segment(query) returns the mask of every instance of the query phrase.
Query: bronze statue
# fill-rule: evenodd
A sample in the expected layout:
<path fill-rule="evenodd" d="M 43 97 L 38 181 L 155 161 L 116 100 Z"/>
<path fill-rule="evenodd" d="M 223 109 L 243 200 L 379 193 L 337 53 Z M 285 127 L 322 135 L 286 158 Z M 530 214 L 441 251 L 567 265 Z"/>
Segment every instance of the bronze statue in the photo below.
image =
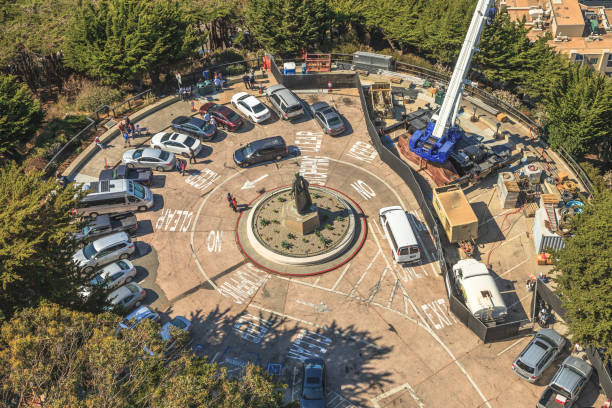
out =
<path fill-rule="evenodd" d="M 296 209 L 299 214 L 304 214 L 310 211 L 312 206 L 312 200 L 310 194 L 308 190 L 309 183 L 299 173 L 295 173 L 295 177 L 292 188 L 291 197 L 295 199 L 295 203 Z"/>

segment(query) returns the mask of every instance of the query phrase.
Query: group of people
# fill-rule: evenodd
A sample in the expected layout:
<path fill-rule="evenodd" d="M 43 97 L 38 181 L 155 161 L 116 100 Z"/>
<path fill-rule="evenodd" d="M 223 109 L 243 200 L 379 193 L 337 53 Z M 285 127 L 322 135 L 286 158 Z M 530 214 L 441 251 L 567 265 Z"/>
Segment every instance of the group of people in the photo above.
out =
<path fill-rule="evenodd" d="M 130 119 L 126 116 L 123 121 L 120 122 L 118 126 L 119 130 L 124 138 L 124 147 L 128 147 L 131 146 L 130 141 L 130 135 L 134 139 L 137 133 L 140 138 L 141 134 L 141 130 L 140 125 L 132 123 Z"/>
<path fill-rule="evenodd" d="M 204 80 L 211 80 L 213 83 L 217 91 L 220 91 L 225 85 L 226 81 L 221 71 L 217 73 L 215 72 L 211 73 L 208 69 L 204 69 L 206 70 L 203 70 L 202 75 Z"/>
<path fill-rule="evenodd" d="M 211 114 L 207 112 L 203 115 L 203 119 L 206 123 L 210 123 L 212 125 L 216 127 L 216 121 L 212 115 L 209 115 Z"/>
<path fill-rule="evenodd" d="M 229 206 L 234 212 L 238 212 L 239 211 L 237 201 L 234 195 L 233 197 L 230 192 L 227 195 L 227 199 Z"/>
<path fill-rule="evenodd" d="M 245 73 L 242 79 L 246 89 L 255 89 L 256 85 L 255 78 L 255 74 L 253 69 L 250 69 L 249 74 Z"/>

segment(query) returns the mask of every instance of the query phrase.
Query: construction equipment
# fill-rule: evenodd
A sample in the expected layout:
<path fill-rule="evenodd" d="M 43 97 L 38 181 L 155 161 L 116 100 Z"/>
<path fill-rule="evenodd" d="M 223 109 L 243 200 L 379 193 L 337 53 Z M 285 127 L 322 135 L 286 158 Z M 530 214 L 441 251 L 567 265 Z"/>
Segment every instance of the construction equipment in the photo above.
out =
<path fill-rule="evenodd" d="M 466 240 L 464 241 L 459 241 L 459 247 L 460 249 L 463 253 L 466 258 L 469 258 L 473 256 L 474 250 L 475 245 L 473 240 Z"/>
<path fill-rule="evenodd" d="M 305 58 L 306 68 L 306 73 L 315 72 L 331 72 L 331 54 L 317 54 L 307 53 Z"/>
<path fill-rule="evenodd" d="M 473 55 L 476 51 L 482 30 L 486 21 L 491 19 L 495 12 L 495 8 L 491 8 L 494 0 L 479 0 L 474 13 L 454 70 L 439 111 L 432 119 L 425 130 L 415 132 L 410 139 L 410 149 L 419 156 L 431 161 L 439 163 L 445 162 L 456 144 L 462 137 L 462 130 L 455 124 L 468 71 Z"/>
<path fill-rule="evenodd" d="M 559 203 L 557 196 L 550 194 L 542 194 L 541 199 L 542 205 L 546 213 L 549 225 L 549 230 L 553 232 L 557 231 L 559 227 L 556 212 L 555 210 Z"/>
<path fill-rule="evenodd" d="M 389 82 L 376 82 L 371 85 L 370 90 L 372 109 L 377 117 L 382 118 L 389 118 L 393 117 L 393 99 L 391 91 L 391 86 Z"/>

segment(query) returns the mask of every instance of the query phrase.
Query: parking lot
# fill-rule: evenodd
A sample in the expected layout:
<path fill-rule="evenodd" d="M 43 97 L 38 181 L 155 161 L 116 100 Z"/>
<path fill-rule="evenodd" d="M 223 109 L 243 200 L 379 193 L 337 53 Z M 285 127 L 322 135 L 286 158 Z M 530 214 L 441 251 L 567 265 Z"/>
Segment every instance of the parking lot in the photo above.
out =
<path fill-rule="evenodd" d="M 527 338 L 521 338 L 485 345 L 451 314 L 432 241 L 416 201 L 403 180 L 381 161 L 368 139 L 359 98 L 354 90 L 341 90 L 330 93 L 300 94 L 305 106 L 322 100 L 337 108 L 349 126 L 338 138 L 324 135 L 309 113 L 294 122 L 280 120 L 275 114 L 263 124 L 248 123 L 236 133 L 219 130 L 216 139 L 206 143 L 211 149 L 187 167 L 187 174 L 156 172 L 152 188 L 156 202 L 151 210 L 138 214 L 137 253 L 132 259 L 138 270 L 137 278 L 148 292 L 144 302 L 163 312 L 163 317 L 182 315 L 191 319 L 194 326 L 192 348 L 197 353 L 226 368 L 231 375 L 239 377 L 247 362 L 258 363 L 287 384 L 286 401 L 299 398 L 301 360 L 318 355 L 326 360 L 328 372 L 328 407 L 370 406 L 375 407 L 509 407 L 534 406 L 544 386 L 528 384 L 512 373 L 511 363 Z M 366 216 L 367 237 L 359 253 L 346 264 L 325 274 L 301 278 L 270 274 L 258 269 L 243 256 L 235 240 L 236 214 L 228 205 L 225 196 L 231 192 L 243 208 L 264 191 L 289 184 L 298 171 L 312 184 L 327 186 L 342 191 L 359 205 Z M 529 295 L 520 278 L 534 268 L 535 251 L 526 231 L 528 221 L 517 213 L 507 217 L 512 228 L 504 233 L 504 242 L 496 251 L 492 263 L 507 303 L 525 316 Z M 380 208 L 399 204 L 409 213 L 421 247 L 421 263 L 404 268 L 393 262 L 391 251 L 377 218 Z M 283 136 L 291 154 L 288 158 L 243 169 L 236 166 L 231 156 L 239 146 L 269 136 Z M 484 237 L 479 251 L 483 257 L 499 239 L 498 230 L 506 215 L 488 196 L 490 190 L 474 190 L 467 195 L 471 203 L 493 203 L 476 209 Z M 96 154 L 80 171 L 77 180 L 84 181 L 96 178 L 105 161 L 115 164 L 121 157 L 124 142 L 117 137 L 108 148 Z M 190 101 L 181 101 L 163 109 L 142 122 L 153 133 L 166 129 L 175 115 L 192 115 Z M 241 83 L 196 103 L 196 108 L 208 99 L 225 105 L 233 94 L 244 89 Z"/>

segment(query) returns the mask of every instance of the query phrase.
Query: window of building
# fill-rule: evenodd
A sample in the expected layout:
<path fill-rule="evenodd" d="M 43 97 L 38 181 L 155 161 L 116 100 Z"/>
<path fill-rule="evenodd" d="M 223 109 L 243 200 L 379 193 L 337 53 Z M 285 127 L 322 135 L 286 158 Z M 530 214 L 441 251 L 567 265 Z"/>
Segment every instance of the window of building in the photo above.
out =
<path fill-rule="evenodd" d="M 598 62 L 598 57 L 593 57 L 595 58 L 588 58 L 587 60 L 588 64 L 592 65 L 596 65 Z"/>
<path fill-rule="evenodd" d="M 581 54 L 575 54 L 575 56 L 574 60 L 577 62 L 583 62 L 584 58 L 585 57 Z"/>
<path fill-rule="evenodd" d="M 609 54 L 608 56 L 607 63 L 607 67 L 612 67 L 612 54 Z"/>

